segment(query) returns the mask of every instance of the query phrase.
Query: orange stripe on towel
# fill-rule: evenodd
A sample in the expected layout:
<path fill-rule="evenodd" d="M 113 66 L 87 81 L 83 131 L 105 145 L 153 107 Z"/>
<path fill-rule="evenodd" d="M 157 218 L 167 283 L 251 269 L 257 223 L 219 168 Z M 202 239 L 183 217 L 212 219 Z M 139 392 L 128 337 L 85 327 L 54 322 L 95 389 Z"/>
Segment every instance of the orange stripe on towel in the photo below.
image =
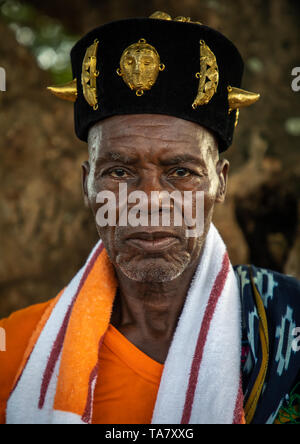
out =
<path fill-rule="evenodd" d="M 54 405 L 54 409 L 67 412 L 71 412 L 83 416 L 86 410 L 89 392 L 89 384 L 91 381 L 91 374 L 97 365 L 99 344 L 108 327 L 117 286 L 114 270 L 105 249 L 103 250 L 96 260 L 83 285 L 72 310 L 64 342 Z"/>

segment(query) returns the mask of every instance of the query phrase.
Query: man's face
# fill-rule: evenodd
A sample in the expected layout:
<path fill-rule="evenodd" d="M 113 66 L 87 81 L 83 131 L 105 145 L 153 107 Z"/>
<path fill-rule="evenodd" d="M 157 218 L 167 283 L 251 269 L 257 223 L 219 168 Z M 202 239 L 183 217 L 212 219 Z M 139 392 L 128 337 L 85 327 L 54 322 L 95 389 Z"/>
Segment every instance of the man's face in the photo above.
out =
<path fill-rule="evenodd" d="M 118 273 L 122 273 L 130 279 L 141 282 L 164 282 L 173 280 L 198 261 L 212 218 L 215 202 L 223 202 L 225 196 L 229 161 L 219 161 L 216 138 L 206 129 L 196 124 L 170 116 L 156 115 L 125 115 L 105 119 L 94 126 L 89 132 L 89 161 L 83 164 L 83 184 L 85 196 L 96 220 L 97 213 L 103 203 L 96 203 L 98 193 L 106 190 L 114 193 L 116 200 L 116 225 L 103 227 L 97 226 L 99 235 Z M 204 199 L 204 231 L 198 237 L 189 237 L 184 215 L 182 226 L 175 226 L 175 212 L 178 207 L 171 202 L 169 227 L 164 225 L 160 216 L 159 226 L 151 226 L 151 213 L 152 209 L 150 204 L 144 209 L 149 215 L 149 223 L 141 226 L 122 226 L 118 224 L 124 205 L 119 203 L 119 184 L 126 185 L 128 195 L 135 191 L 142 191 L 151 200 L 151 192 L 158 192 L 160 197 L 164 192 L 171 193 L 178 190 L 183 196 L 185 191 L 192 192 L 193 217 L 195 216 L 196 192 L 202 192 Z M 160 199 L 155 211 L 161 216 L 166 211 Z M 127 203 L 128 213 L 135 204 Z M 179 211 L 184 211 L 183 205 Z"/>

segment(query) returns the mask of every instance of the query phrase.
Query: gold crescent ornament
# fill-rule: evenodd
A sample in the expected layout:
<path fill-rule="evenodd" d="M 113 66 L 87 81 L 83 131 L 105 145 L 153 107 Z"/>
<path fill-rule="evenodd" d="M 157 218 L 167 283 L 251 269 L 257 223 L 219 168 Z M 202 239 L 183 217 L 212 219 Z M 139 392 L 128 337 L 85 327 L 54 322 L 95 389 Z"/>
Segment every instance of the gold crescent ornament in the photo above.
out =
<path fill-rule="evenodd" d="M 159 54 L 154 47 L 147 43 L 145 39 L 140 39 L 138 42 L 131 45 L 123 51 L 120 61 L 120 66 L 117 70 L 117 73 L 130 88 L 130 89 L 135 91 L 137 96 L 142 96 L 146 90 L 150 90 L 156 82 L 159 72 L 165 70 L 165 65 L 161 63 Z"/>
<path fill-rule="evenodd" d="M 199 81 L 198 93 L 192 105 L 192 109 L 196 110 L 198 106 L 207 105 L 210 101 L 216 92 L 219 82 L 219 70 L 216 58 L 214 54 L 211 50 L 202 39 L 200 42 L 200 72 L 196 73 L 196 77 Z"/>
<path fill-rule="evenodd" d="M 99 42 L 100 41 L 96 39 L 92 45 L 87 49 L 83 62 L 82 66 L 82 70 L 81 81 L 83 90 L 83 94 L 87 102 L 94 110 L 98 110 L 98 104 L 97 89 L 96 80 L 100 73 L 97 69 L 97 53 Z"/>

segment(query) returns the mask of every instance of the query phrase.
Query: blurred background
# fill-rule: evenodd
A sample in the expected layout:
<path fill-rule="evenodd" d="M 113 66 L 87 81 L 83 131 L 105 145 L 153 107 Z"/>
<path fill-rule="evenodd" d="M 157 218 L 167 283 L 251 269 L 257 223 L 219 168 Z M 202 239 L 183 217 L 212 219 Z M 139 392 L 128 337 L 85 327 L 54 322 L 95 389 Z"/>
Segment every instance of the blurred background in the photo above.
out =
<path fill-rule="evenodd" d="M 300 0 L 118 0 L 71 0 L 31 1 L 0 0 L 0 66 L 6 70 L 6 92 L 0 92 L 0 319 L 13 311 L 52 298 L 64 287 L 83 264 L 97 237 L 93 219 L 83 203 L 81 188 L 81 164 L 87 157 L 86 145 L 75 138 L 73 126 L 73 105 L 56 99 L 45 91 L 46 86 L 72 80 L 69 53 L 74 43 L 89 30 L 106 22 L 123 18 L 148 16 L 157 10 L 168 12 L 172 16 L 189 16 L 221 31 L 235 43 L 244 57 L 246 66 L 243 89 L 262 93 L 260 102 L 251 108 L 242 110 L 233 145 L 226 154 L 231 163 L 229 189 L 226 203 L 216 209 L 214 221 L 226 244 L 233 264 L 250 263 L 294 276 L 300 279 L 300 229 L 299 225 L 300 191 L 300 95 L 292 90 L 292 69 L 300 65 Z"/>

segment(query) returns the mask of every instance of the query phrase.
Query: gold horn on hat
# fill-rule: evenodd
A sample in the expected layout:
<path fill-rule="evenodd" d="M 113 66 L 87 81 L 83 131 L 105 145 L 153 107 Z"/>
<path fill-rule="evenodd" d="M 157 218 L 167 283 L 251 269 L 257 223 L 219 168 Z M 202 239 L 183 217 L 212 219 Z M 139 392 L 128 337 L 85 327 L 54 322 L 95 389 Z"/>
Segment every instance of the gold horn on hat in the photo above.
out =
<path fill-rule="evenodd" d="M 250 106 L 255 103 L 260 99 L 260 94 L 255 93 L 246 91 L 241 89 L 229 86 L 228 91 L 229 113 L 234 110 Z"/>
<path fill-rule="evenodd" d="M 55 86 L 51 86 L 47 87 L 47 91 L 48 90 L 53 94 L 59 98 L 63 100 L 72 101 L 70 102 L 75 102 L 77 98 L 77 81 L 75 78 L 74 80 L 68 83 L 61 85 Z"/>

